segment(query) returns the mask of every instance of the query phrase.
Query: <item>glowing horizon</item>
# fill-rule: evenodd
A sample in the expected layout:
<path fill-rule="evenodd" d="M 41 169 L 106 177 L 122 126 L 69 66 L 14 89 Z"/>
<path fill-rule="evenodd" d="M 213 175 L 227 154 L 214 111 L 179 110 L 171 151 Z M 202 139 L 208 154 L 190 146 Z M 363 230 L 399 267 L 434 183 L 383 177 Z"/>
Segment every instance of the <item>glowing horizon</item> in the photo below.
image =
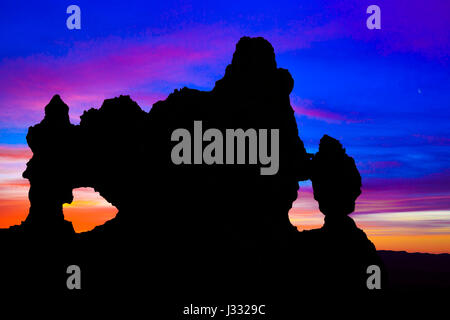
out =
<path fill-rule="evenodd" d="M 363 229 L 378 250 L 393 250 L 413 252 L 444 253 L 450 253 L 450 210 L 390 211 L 394 202 L 388 201 L 365 200 L 365 189 L 357 204 L 355 212 L 351 215 L 359 227 Z M 0 180 L 0 228 L 6 228 L 12 225 L 20 224 L 27 216 L 29 207 L 28 194 L 29 182 L 19 176 L 25 168 L 26 161 L 31 154 L 27 147 L 19 148 L 15 147 L 11 148 L 11 152 L 5 152 L 5 148 L 0 147 L 0 163 L 4 165 L 6 163 L 13 164 L 14 171 L 7 175 L 10 179 Z M 65 218 L 73 223 L 74 228 L 77 233 L 91 230 L 95 227 L 115 217 L 117 209 L 105 200 L 91 188 L 78 188 L 73 190 L 74 200 L 71 204 L 64 204 L 63 209 Z M 323 225 L 323 216 L 319 211 L 317 202 L 313 198 L 310 183 L 305 182 L 300 185 L 299 197 L 293 204 L 290 214 L 290 220 L 300 231 L 319 228 Z M 378 209 L 383 212 L 374 212 L 373 201 L 378 205 Z M 389 206 L 383 208 L 382 204 L 389 204 Z"/>

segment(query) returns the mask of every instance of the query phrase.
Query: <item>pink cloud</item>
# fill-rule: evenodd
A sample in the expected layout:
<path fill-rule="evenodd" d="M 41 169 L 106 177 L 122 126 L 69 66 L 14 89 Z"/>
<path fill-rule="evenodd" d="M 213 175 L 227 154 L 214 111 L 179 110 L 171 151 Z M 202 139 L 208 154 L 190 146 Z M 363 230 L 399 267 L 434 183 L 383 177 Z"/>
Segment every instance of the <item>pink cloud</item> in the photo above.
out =
<path fill-rule="evenodd" d="M 0 121 L 7 122 L 9 126 L 23 126 L 23 122 L 28 125 L 37 121 L 42 117 L 43 108 L 54 94 L 58 93 L 71 108 L 71 112 L 78 116 L 84 109 L 100 106 L 103 100 L 122 94 L 130 94 L 140 104 L 145 104 L 149 106 L 179 86 L 192 85 L 213 87 L 216 73 L 222 72 L 231 58 L 235 43 L 240 33 L 232 29 L 221 29 L 216 26 L 200 26 L 174 33 L 155 36 L 149 34 L 126 40 L 116 37 L 77 43 L 67 55 L 58 57 L 41 54 L 15 59 L 4 59 L 0 64 L 0 85 L 2 89 L 0 96 Z M 203 65 L 216 65 L 208 72 L 197 72 L 195 68 Z M 161 83 L 171 83 L 171 89 L 161 89 Z M 136 99 L 132 93 L 136 93 Z"/>
<path fill-rule="evenodd" d="M 366 122 L 367 120 L 363 119 L 359 119 L 355 117 L 350 117 L 341 113 L 330 111 L 320 107 L 320 103 L 316 103 L 312 100 L 299 98 L 292 95 L 291 100 L 292 100 L 291 104 L 295 112 L 298 116 L 302 116 L 323 121 L 330 123 L 355 123 Z M 352 116 L 356 115 L 353 112 Z"/>
<path fill-rule="evenodd" d="M 450 170 L 446 170 L 416 178 L 411 177 L 397 178 L 372 178 L 366 182 L 363 179 L 363 187 L 372 192 L 382 192 L 388 190 L 401 190 L 406 193 L 412 194 L 423 193 L 441 193 L 443 192 L 450 193 Z"/>
<path fill-rule="evenodd" d="M 434 211 L 450 211 L 450 170 L 442 172 L 429 175 L 417 178 L 385 178 L 381 179 L 377 178 L 372 178 L 368 180 L 363 179 L 362 194 L 357 200 L 356 205 L 355 215 L 380 213 L 387 212 Z M 298 197 L 293 204 L 292 214 L 320 214 L 317 203 L 313 198 L 312 186 L 300 186 Z"/>
<path fill-rule="evenodd" d="M 372 178 L 363 182 L 362 194 L 358 200 L 358 213 L 365 213 L 396 212 L 415 211 L 438 210 L 450 210 L 450 170 L 445 171 L 416 178 Z"/>
<path fill-rule="evenodd" d="M 378 181 L 375 188 L 370 184 L 364 187 L 362 195 L 358 198 L 355 211 L 351 216 L 355 221 L 358 227 L 363 229 L 378 249 L 403 250 L 441 252 L 449 252 L 450 248 L 441 242 L 444 239 L 439 236 L 448 237 L 450 230 L 450 191 L 439 194 L 422 194 L 422 184 L 427 185 L 429 183 L 440 184 L 448 178 L 448 174 L 444 173 L 440 175 L 431 175 L 423 178 L 406 180 L 402 182 L 401 179 Z M 289 213 L 291 223 L 301 230 L 307 230 L 321 227 L 324 222 L 324 215 L 319 211 L 318 203 L 314 200 L 311 186 L 305 186 L 301 185 L 298 197 Z M 425 250 L 417 243 L 412 242 L 413 237 L 417 236 L 429 241 L 430 248 Z M 407 184 L 412 184 L 412 180 L 417 187 L 415 193 L 403 189 L 398 185 Z M 433 236 L 439 238 L 429 238 Z"/>
<path fill-rule="evenodd" d="M 32 154 L 31 150 L 28 147 L 24 146 L 20 146 L 0 145 L 0 159 L 17 160 L 27 160 L 31 158 Z"/>
<path fill-rule="evenodd" d="M 401 162 L 397 161 L 369 161 L 367 162 L 358 162 L 357 165 L 361 174 L 363 174 L 379 172 L 385 171 L 385 169 L 397 168 L 401 166 L 402 164 Z"/>
<path fill-rule="evenodd" d="M 21 176 L 26 167 L 26 162 L 31 158 L 32 154 L 31 150 L 27 147 L 23 146 L 18 146 L 0 145 L 0 207 L 4 207 L 8 202 L 8 211 L 16 205 L 17 203 L 21 209 L 24 205 L 24 203 L 28 201 L 28 194 L 29 182 Z M 21 216 L 26 213 L 21 210 L 16 210 Z M 3 225 L 0 215 L 0 226 Z"/>
<path fill-rule="evenodd" d="M 170 91 L 178 86 L 191 85 L 212 88 L 215 81 L 221 76 L 226 65 L 230 61 L 236 40 L 245 35 L 262 35 L 272 42 L 277 52 L 308 48 L 312 43 L 333 39 L 350 38 L 362 41 L 375 41 L 382 52 L 403 51 L 419 51 L 431 55 L 448 54 L 449 40 L 449 28 L 446 27 L 443 7 L 432 0 L 432 9 L 423 7 L 416 2 L 395 4 L 382 1 L 383 26 L 379 33 L 370 32 L 365 26 L 365 3 L 357 3 L 341 6 L 339 2 L 331 2 L 325 9 L 326 20 L 321 15 L 298 21 L 290 21 L 285 28 L 267 30 L 256 34 L 241 26 L 218 23 L 210 25 L 191 25 L 187 28 L 170 33 L 159 30 L 152 30 L 128 39 L 113 37 L 75 43 L 72 49 L 65 56 L 54 56 L 39 54 L 23 58 L 5 59 L 0 62 L 0 84 L 2 88 L 0 95 L 0 121 L 12 127 L 32 124 L 42 118 L 42 108 L 55 93 L 59 93 L 71 108 L 72 118 L 76 119 L 85 109 L 99 106 L 104 99 L 123 94 L 136 94 L 138 104 L 145 104 L 147 108 L 158 99 L 164 98 Z M 356 117 L 339 114 L 313 104 L 305 99 L 294 105 L 300 115 L 331 122 L 360 122 Z M 145 92 L 152 92 L 156 97 L 140 101 L 139 97 L 145 96 Z M 420 28 L 415 25 L 421 16 Z M 203 72 L 198 72 L 197 67 L 201 67 Z"/>

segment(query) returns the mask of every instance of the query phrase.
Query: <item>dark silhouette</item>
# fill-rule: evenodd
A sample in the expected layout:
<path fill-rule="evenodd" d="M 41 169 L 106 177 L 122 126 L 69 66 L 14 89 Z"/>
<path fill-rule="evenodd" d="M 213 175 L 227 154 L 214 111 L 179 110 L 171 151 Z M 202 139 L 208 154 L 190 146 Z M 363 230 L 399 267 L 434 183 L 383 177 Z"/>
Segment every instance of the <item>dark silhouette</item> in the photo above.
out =
<path fill-rule="evenodd" d="M 360 283 L 365 283 L 367 263 L 378 262 L 374 246 L 347 215 L 354 210 L 354 203 L 360 192 L 361 179 L 352 159 L 346 156 L 338 141 L 326 136 L 322 139 L 319 153 L 311 160 L 300 139 L 289 95 L 295 83 L 288 71 L 277 67 L 273 47 L 265 39 L 244 37 L 238 43 L 231 63 L 212 91 L 206 92 L 186 88 L 176 90 L 163 101 L 155 103 L 149 113 L 145 112 L 128 96 L 105 100 L 101 108 L 84 111 L 79 125 L 71 125 L 67 106 L 57 94 L 46 107 L 44 120 L 29 129 L 27 141 L 34 154 L 22 176 L 30 180 L 30 212 L 25 222 L 0 233 L 8 257 L 1 273 L 10 286 L 20 290 L 58 290 L 70 294 L 103 293 L 119 294 L 145 299 L 142 289 L 159 297 L 153 303 L 172 301 L 189 303 L 203 299 L 219 302 L 259 300 L 270 303 L 270 299 L 308 295 L 309 290 L 325 285 L 325 280 L 316 283 L 310 279 L 329 279 L 327 266 L 334 265 L 333 258 L 344 263 L 337 272 L 343 272 L 343 278 L 358 285 L 343 286 L 342 290 L 368 290 Z M 192 128 L 195 120 L 201 120 L 205 128 L 230 129 L 280 129 L 279 168 L 277 175 L 260 176 L 260 165 L 174 165 L 170 157 L 172 147 L 171 134 L 177 128 Z M 64 220 L 62 205 L 72 201 L 72 189 L 91 186 L 119 210 L 115 218 L 89 232 L 75 234 L 70 223 Z M 323 229 L 300 234 L 288 219 L 288 212 L 297 196 L 298 182 L 312 178 L 315 196 L 326 219 Z M 72 264 L 80 265 L 83 274 L 81 291 L 66 290 L 66 267 Z M 303 287 L 295 289 L 292 273 L 302 280 Z"/>
<path fill-rule="evenodd" d="M 438 296 L 448 298 L 450 283 L 450 254 L 409 253 L 404 251 L 386 251 L 382 250 L 377 252 L 382 259 L 389 274 L 389 289 L 398 296 L 403 295 L 409 295 L 413 294 L 420 297 L 424 293 L 433 297 Z"/>
<path fill-rule="evenodd" d="M 73 235 L 74 231 L 71 223 L 64 220 L 62 205 L 66 203 L 71 203 L 73 199 L 71 184 L 66 175 L 70 170 L 67 158 L 71 156 L 70 151 L 73 126 L 69 120 L 69 108 L 56 94 L 45 108 L 45 116 L 41 123 L 29 128 L 27 139 L 28 144 L 33 153 L 32 159 L 28 162 L 26 171 L 22 175 L 30 181 L 29 197 L 31 206 L 27 218 L 23 224 L 24 229 L 30 233 L 37 233 L 49 235 L 69 236 Z"/>
<path fill-rule="evenodd" d="M 367 268 L 372 265 L 378 266 L 382 271 L 382 289 L 387 286 L 387 276 L 383 263 L 376 253 L 375 247 L 362 230 L 358 228 L 352 218 L 348 216 L 355 210 L 355 201 L 361 193 L 361 177 L 353 159 L 347 155 L 340 142 L 324 134 L 320 141 L 319 152 L 313 157 L 311 167 L 311 178 L 315 200 L 319 202 L 319 209 L 325 216 L 323 228 L 301 232 L 300 237 L 310 261 L 322 261 L 318 266 L 313 265 L 314 270 L 309 271 L 310 274 L 317 274 L 315 281 L 316 285 L 320 285 L 339 291 L 342 287 L 351 288 L 355 291 L 367 289 Z"/>

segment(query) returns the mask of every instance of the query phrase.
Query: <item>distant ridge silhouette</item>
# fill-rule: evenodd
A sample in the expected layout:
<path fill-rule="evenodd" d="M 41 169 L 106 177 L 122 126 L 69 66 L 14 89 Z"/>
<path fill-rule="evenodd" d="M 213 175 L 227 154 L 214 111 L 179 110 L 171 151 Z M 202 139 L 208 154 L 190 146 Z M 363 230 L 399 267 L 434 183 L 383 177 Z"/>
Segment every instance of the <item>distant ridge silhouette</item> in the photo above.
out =
<path fill-rule="evenodd" d="M 387 287 L 385 269 L 373 245 L 348 215 L 354 210 L 354 202 L 360 193 L 361 179 L 353 159 L 348 156 L 338 141 L 328 136 L 322 138 L 318 154 L 313 157 L 307 153 L 300 138 L 289 96 L 295 83 L 288 71 L 277 67 L 273 46 L 265 39 L 244 37 L 238 41 L 231 63 L 213 89 L 207 92 L 185 88 L 173 92 L 165 100 L 155 103 L 147 114 L 128 95 L 105 100 L 100 108 L 84 111 L 79 125 L 71 125 L 68 114 L 69 108 L 56 94 L 45 108 L 45 118 L 28 130 L 27 141 L 34 154 L 22 175 L 30 181 L 30 209 L 28 217 L 21 225 L 0 231 L 1 240 L 5 247 L 5 260 L 0 271 L 5 287 L 21 290 L 45 290 L 71 294 L 112 294 L 143 299 L 142 288 L 158 294 L 151 303 L 177 303 L 203 300 L 228 302 L 230 298 L 247 302 L 250 295 L 254 301 L 283 301 L 307 296 L 311 293 L 331 289 L 343 292 L 373 294 L 366 287 L 367 265 L 378 264 L 383 270 L 383 290 Z M 259 165 L 174 165 L 170 157 L 172 147 L 171 134 L 177 128 L 191 128 L 195 121 L 202 121 L 204 128 L 231 129 L 259 129 L 276 128 L 280 130 L 279 169 L 275 176 L 261 176 Z M 119 210 L 116 217 L 89 232 L 76 234 L 70 222 L 64 220 L 62 205 L 73 200 L 72 189 L 90 186 Z M 312 180 L 315 197 L 325 217 L 325 225 L 320 229 L 300 233 L 289 221 L 288 212 L 297 196 L 298 181 Z M 82 291 L 69 291 L 66 287 L 66 267 L 72 264 L 78 264 L 82 271 Z M 293 282 L 293 272 L 300 286 Z"/>

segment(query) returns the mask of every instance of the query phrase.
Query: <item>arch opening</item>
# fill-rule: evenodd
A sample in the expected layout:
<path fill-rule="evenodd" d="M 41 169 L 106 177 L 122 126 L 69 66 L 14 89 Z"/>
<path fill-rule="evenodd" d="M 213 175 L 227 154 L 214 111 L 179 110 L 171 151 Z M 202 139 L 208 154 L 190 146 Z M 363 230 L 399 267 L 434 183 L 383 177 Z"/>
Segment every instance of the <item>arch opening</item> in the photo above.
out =
<path fill-rule="evenodd" d="M 63 211 L 65 220 L 72 222 L 75 232 L 78 233 L 89 231 L 100 225 L 104 224 L 105 222 L 114 218 L 118 212 L 118 209 L 107 201 L 97 192 L 92 188 L 77 188 L 72 191 L 74 198 L 71 204 L 63 204 Z"/>

